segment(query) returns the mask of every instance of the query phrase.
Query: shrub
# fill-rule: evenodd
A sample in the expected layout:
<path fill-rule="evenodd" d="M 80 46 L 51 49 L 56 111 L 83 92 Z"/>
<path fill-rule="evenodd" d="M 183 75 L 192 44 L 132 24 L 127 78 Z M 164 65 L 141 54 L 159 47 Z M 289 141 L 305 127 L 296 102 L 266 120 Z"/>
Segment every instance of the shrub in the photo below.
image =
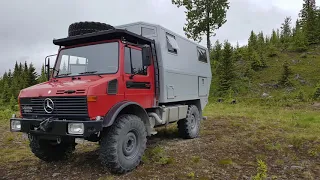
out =
<path fill-rule="evenodd" d="M 319 100 L 320 98 L 320 85 L 319 83 L 315 89 L 313 96 L 314 101 L 315 100 Z"/>
<path fill-rule="evenodd" d="M 258 160 L 257 174 L 252 178 L 255 180 L 262 180 L 266 179 L 267 175 L 267 166 L 264 161 L 260 160 Z"/>

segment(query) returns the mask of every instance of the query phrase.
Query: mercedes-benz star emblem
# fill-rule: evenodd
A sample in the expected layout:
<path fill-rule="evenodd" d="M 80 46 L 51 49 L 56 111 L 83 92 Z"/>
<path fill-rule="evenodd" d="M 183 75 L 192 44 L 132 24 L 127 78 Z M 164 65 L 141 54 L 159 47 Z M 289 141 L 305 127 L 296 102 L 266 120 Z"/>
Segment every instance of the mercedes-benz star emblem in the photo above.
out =
<path fill-rule="evenodd" d="M 53 102 L 50 98 L 46 98 L 44 101 L 44 109 L 46 113 L 52 113 L 54 109 L 54 103 Z"/>

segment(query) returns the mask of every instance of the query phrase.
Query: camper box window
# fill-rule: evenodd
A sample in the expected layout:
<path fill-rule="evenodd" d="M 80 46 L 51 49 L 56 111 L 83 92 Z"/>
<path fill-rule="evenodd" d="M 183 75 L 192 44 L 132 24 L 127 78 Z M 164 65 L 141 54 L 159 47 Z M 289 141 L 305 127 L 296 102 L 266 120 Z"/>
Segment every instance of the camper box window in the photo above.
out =
<path fill-rule="evenodd" d="M 169 52 L 177 54 L 178 48 L 179 48 L 177 42 L 175 38 L 176 37 L 168 33 L 166 33 L 167 45 L 168 50 Z"/>
<path fill-rule="evenodd" d="M 202 62 L 207 63 L 207 57 L 206 50 L 199 47 L 197 47 L 198 60 Z"/>

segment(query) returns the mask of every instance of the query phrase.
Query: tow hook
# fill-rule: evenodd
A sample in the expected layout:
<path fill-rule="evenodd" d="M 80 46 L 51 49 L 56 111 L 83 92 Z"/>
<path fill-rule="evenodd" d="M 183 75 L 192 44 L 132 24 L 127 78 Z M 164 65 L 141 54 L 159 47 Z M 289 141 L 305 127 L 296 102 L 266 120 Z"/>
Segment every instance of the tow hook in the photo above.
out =
<path fill-rule="evenodd" d="M 42 131 L 47 132 L 51 130 L 52 128 L 52 124 L 53 120 L 52 122 L 51 118 L 48 118 L 44 120 L 40 123 L 39 127 Z"/>
<path fill-rule="evenodd" d="M 61 138 L 59 136 L 57 139 L 57 144 L 60 144 L 61 142 Z"/>

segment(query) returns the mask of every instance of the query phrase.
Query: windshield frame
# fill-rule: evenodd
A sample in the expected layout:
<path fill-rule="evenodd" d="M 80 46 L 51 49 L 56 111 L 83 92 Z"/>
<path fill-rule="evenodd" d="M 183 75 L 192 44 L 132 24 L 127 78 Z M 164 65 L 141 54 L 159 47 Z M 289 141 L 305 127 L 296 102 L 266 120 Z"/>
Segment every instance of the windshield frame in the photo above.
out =
<path fill-rule="evenodd" d="M 64 47 L 59 49 L 56 59 L 53 69 L 54 69 L 52 74 L 51 77 L 54 78 L 61 78 L 79 76 L 89 76 L 100 75 L 113 74 L 117 74 L 119 71 L 120 67 L 120 59 L 121 53 L 120 55 L 121 49 L 121 43 L 123 43 L 119 40 L 117 39 L 115 40 L 108 40 L 100 41 L 89 43 L 80 44 L 71 46 Z M 118 44 L 118 68 L 116 72 L 112 73 L 102 73 L 84 74 L 79 74 L 69 75 L 59 76 L 57 66 L 59 59 L 62 50 L 75 48 L 88 46 L 100 44 L 112 43 L 113 42 L 117 42 Z M 61 63 L 60 61 L 59 63 Z M 61 59 L 60 60 L 61 62 Z"/>

